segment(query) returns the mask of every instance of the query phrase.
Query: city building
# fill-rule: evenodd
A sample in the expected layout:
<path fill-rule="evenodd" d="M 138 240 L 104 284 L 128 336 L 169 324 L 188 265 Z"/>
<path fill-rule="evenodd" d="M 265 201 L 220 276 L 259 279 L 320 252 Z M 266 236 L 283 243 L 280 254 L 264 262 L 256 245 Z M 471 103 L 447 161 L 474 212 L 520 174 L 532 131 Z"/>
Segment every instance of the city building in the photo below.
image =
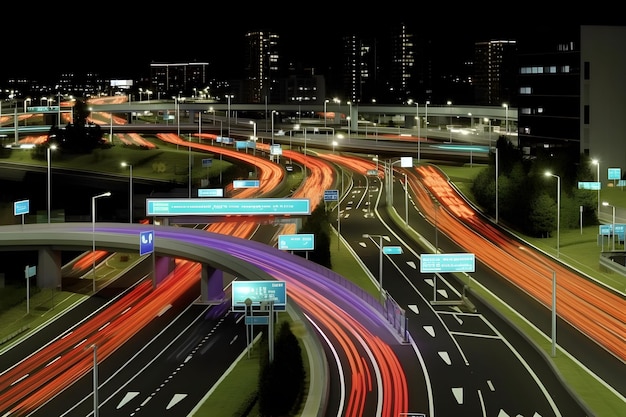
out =
<path fill-rule="evenodd" d="M 516 107 L 516 98 L 513 92 L 516 80 L 516 48 L 517 44 L 515 40 L 493 40 L 477 42 L 475 45 L 473 66 L 474 70 L 473 82 L 474 94 L 474 100 L 476 105 L 492 106 L 498 106 L 503 103 L 507 103 L 513 107 Z"/>
<path fill-rule="evenodd" d="M 626 69 L 626 50 L 620 46 L 626 42 L 626 26 L 570 25 L 550 28 L 539 32 L 532 37 L 519 39 L 518 48 L 519 69 L 517 86 L 519 147 L 528 155 L 541 151 L 555 153 L 559 151 L 584 154 L 602 161 L 601 181 L 606 182 L 608 167 L 624 168 L 626 162 L 623 157 L 626 153 L 626 126 L 621 121 L 626 110 L 626 95 L 620 86 Z"/>
<path fill-rule="evenodd" d="M 253 103 L 276 102 L 278 97 L 277 86 L 280 74 L 279 69 L 280 58 L 278 51 L 279 35 L 269 32 L 258 31 L 256 32 L 250 32 L 245 35 L 247 48 L 245 67 L 245 82 L 243 102 Z"/>

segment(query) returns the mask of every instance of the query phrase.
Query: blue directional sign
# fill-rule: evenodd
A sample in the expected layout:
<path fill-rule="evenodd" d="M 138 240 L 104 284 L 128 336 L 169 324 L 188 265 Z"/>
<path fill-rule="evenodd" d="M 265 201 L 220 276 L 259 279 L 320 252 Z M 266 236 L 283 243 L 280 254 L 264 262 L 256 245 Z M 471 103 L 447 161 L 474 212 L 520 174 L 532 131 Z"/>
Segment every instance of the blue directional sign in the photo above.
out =
<path fill-rule="evenodd" d="M 234 189 L 243 188 L 259 188 L 260 186 L 260 181 L 258 180 L 234 180 L 233 183 L 233 187 Z"/>
<path fill-rule="evenodd" d="M 283 250 L 314 250 L 314 234 L 292 234 L 288 235 L 278 235 L 278 249 Z"/>
<path fill-rule="evenodd" d="M 453 272 L 475 272 L 475 255 L 468 253 L 449 253 L 447 254 L 422 254 L 420 261 L 420 273 Z"/>
<path fill-rule="evenodd" d="M 154 252 L 154 231 L 145 231 L 140 233 L 140 255 L 148 254 Z"/>
<path fill-rule="evenodd" d="M 254 281 L 236 280 L 231 282 L 232 288 L 232 311 L 246 311 L 246 300 L 249 299 L 253 310 L 259 310 L 263 302 L 273 301 L 273 309 L 276 311 L 286 311 L 286 282 L 273 280 L 263 281 Z"/>
<path fill-rule="evenodd" d="M 607 173 L 609 181 L 610 180 L 620 180 L 621 178 L 621 168 L 608 168 Z"/>
<path fill-rule="evenodd" d="M 245 324 L 248 325 L 268 325 L 269 323 L 269 316 L 267 315 L 246 315 L 245 318 Z"/>
<path fill-rule="evenodd" d="M 601 188 L 601 183 L 599 182 L 578 182 L 578 189 L 595 190 L 600 190 Z"/>
<path fill-rule="evenodd" d="M 311 214 L 310 198 L 291 198 L 283 199 L 279 198 L 245 199 L 222 198 L 210 199 L 149 199 L 146 199 L 146 216 L 203 215 L 284 215 L 307 215 Z"/>
<path fill-rule="evenodd" d="M 338 201 L 339 197 L 339 191 L 336 189 L 330 189 L 324 191 L 324 201 Z"/>
<path fill-rule="evenodd" d="M 14 215 L 18 215 L 27 214 L 29 213 L 29 200 L 20 200 L 22 201 L 18 201 L 14 202 Z"/>
<path fill-rule="evenodd" d="M 383 253 L 386 254 L 391 255 L 402 254 L 403 252 L 401 247 L 399 246 L 383 246 Z"/>
<path fill-rule="evenodd" d="M 210 158 L 204 158 L 206 159 L 202 159 L 202 166 L 205 167 L 211 167 L 212 165 L 212 159 Z"/>

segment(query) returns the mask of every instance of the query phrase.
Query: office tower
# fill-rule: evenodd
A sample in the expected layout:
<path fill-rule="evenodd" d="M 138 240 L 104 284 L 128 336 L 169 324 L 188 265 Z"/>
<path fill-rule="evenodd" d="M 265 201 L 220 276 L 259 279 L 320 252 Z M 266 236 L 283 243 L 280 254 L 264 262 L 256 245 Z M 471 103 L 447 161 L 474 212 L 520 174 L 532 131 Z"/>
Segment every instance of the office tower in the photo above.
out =
<path fill-rule="evenodd" d="M 510 106 L 515 107 L 515 101 L 513 91 L 515 85 L 516 65 L 516 40 L 492 40 L 488 41 L 475 42 L 474 57 L 473 65 L 474 71 L 473 80 L 475 105 L 497 106 L 507 102 Z"/>
<path fill-rule="evenodd" d="M 278 46 L 279 36 L 273 33 L 260 31 L 256 32 L 250 32 L 245 35 L 247 46 L 246 50 L 244 99 L 242 100 L 249 103 L 259 103 L 276 101 L 277 87 L 279 73 L 279 61 Z"/>

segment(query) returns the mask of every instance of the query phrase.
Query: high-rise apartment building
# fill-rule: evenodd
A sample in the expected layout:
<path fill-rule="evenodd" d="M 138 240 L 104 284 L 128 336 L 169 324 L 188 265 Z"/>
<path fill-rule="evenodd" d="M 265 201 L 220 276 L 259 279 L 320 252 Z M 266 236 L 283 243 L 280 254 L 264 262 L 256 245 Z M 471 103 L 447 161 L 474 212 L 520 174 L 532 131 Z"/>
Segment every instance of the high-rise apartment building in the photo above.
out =
<path fill-rule="evenodd" d="M 258 31 L 259 32 L 250 32 L 245 35 L 247 43 L 247 50 L 245 66 L 245 74 L 244 101 L 251 103 L 275 102 L 278 98 L 278 93 L 277 89 L 279 76 L 279 58 L 278 47 L 279 35 L 274 33 Z"/>
<path fill-rule="evenodd" d="M 473 66 L 474 71 L 473 80 L 474 100 L 476 105 L 490 106 L 498 106 L 505 102 L 511 106 L 515 107 L 515 97 L 513 91 L 516 80 L 516 53 L 517 45 L 515 40 L 493 40 L 475 43 Z"/>
<path fill-rule="evenodd" d="M 388 62 L 389 72 L 388 96 L 392 103 L 404 103 L 416 95 L 413 89 L 413 80 L 415 76 L 415 63 L 414 58 L 415 48 L 413 42 L 413 36 L 408 30 L 406 25 L 402 23 L 392 29 L 390 37 L 390 53 Z"/>
<path fill-rule="evenodd" d="M 168 98 L 179 96 L 192 97 L 201 94 L 202 90 L 208 85 L 207 75 L 208 63 L 204 62 L 192 62 L 188 63 L 150 63 L 150 87 L 155 98 Z"/>

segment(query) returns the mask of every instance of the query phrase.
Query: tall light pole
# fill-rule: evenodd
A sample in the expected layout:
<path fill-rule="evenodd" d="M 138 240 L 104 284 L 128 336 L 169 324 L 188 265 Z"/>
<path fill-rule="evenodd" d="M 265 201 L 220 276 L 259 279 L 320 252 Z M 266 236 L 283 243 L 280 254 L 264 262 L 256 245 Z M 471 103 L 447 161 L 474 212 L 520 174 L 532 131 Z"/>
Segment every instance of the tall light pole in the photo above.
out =
<path fill-rule="evenodd" d="M 509 107 L 507 103 L 503 103 L 502 105 L 505 109 L 505 134 L 508 138 L 508 109 Z"/>
<path fill-rule="evenodd" d="M 380 300 L 382 305 L 384 303 L 383 276 L 383 239 L 389 241 L 389 237 L 385 235 L 363 234 L 362 237 L 368 240 L 368 238 L 373 241 L 374 238 L 379 238 L 379 243 L 378 245 L 379 249 L 379 280 Z"/>
<path fill-rule="evenodd" d="M 90 346 L 93 350 L 93 399 L 94 413 L 94 417 L 99 417 L 99 409 L 98 388 L 99 390 L 98 383 L 98 375 L 97 352 L 97 346 L 95 343 Z"/>
<path fill-rule="evenodd" d="M 452 102 L 448 100 L 447 102 L 449 115 L 450 124 L 449 135 L 449 142 L 452 143 L 452 118 L 451 107 Z"/>
<path fill-rule="evenodd" d="M 272 110 L 271 113 L 271 144 L 273 147 L 274 143 L 274 114 L 277 114 L 278 112 L 274 110 Z"/>
<path fill-rule="evenodd" d="M 129 168 L 129 219 L 129 223 L 133 223 L 133 167 L 132 165 L 122 161 L 121 166 L 124 167 L 128 166 Z"/>
<path fill-rule="evenodd" d="M 425 103 L 425 141 L 429 140 L 428 139 L 428 106 L 430 103 L 431 102 L 427 101 Z"/>
<path fill-rule="evenodd" d="M 349 113 L 347 117 L 346 116 L 347 122 L 348 138 L 350 138 L 351 125 L 350 122 L 352 118 L 352 103 L 351 101 L 347 101 L 347 103 L 349 107 Z"/>
<path fill-rule="evenodd" d="M 610 204 L 607 202 L 603 202 L 602 205 L 604 206 L 611 207 L 612 209 L 612 226 L 611 230 L 612 246 L 612 251 L 615 251 L 615 206 Z"/>
<path fill-rule="evenodd" d="M 180 93 L 175 99 L 176 107 L 175 105 L 176 110 L 177 124 L 177 136 L 180 137 Z"/>
<path fill-rule="evenodd" d="M 111 192 L 106 192 L 92 197 L 92 259 L 93 281 L 93 293 L 96 294 L 96 275 L 95 256 L 95 252 L 96 248 L 95 243 L 95 233 L 96 211 L 96 199 L 103 197 L 107 197 L 111 195 Z"/>
<path fill-rule="evenodd" d="M 597 197 L 597 215 L 599 219 L 600 211 L 600 191 L 601 187 L 600 172 L 600 162 L 598 159 L 594 159 L 593 158 L 592 163 L 596 165 L 597 169 L 597 180 L 598 184 Z"/>
<path fill-rule="evenodd" d="M 256 145 L 257 127 L 257 123 L 251 120 L 248 122 L 253 125 L 253 133 L 252 140 L 254 143 L 253 153 L 255 156 L 256 152 Z"/>
<path fill-rule="evenodd" d="M 544 175 L 553 177 L 557 179 L 557 241 L 556 245 L 557 249 L 557 259 L 560 255 L 560 204 L 561 184 L 561 180 L 560 176 L 553 174 L 547 171 Z"/>
<path fill-rule="evenodd" d="M 48 224 L 52 223 L 51 222 L 51 151 L 57 149 L 56 145 L 49 145 L 47 149 L 47 202 L 47 206 Z"/>
<path fill-rule="evenodd" d="M 327 98 L 324 102 L 324 127 L 327 127 L 327 104 L 329 101 Z"/>

